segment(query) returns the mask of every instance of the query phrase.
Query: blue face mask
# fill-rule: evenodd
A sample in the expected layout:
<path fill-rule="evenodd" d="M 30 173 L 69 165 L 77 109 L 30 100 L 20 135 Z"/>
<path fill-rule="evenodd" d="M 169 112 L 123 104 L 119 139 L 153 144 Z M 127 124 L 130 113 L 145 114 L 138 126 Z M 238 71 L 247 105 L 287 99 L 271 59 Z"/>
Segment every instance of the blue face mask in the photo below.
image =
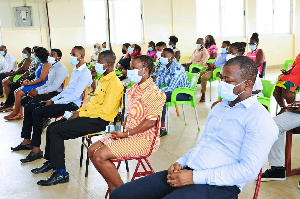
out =
<path fill-rule="evenodd" d="M 107 70 L 106 69 L 104 70 L 103 68 L 104 64 L 96 63 L 95 65 L 95 69 L 97 73 L 102 74 L 100 75 L 105 74 L 103 73 Z"/>
<path fill-rule="evenodd" d="M 0 53 L 3 57 L 5 55 L 5 51 L 0 51 Z"/>
<path fill-rule="evenodd" d="M 233 92 L 235 87 L 239 86 L 246 81 L 246 80 L 237 85 L 229 84 L 223 81 L 220 82 L 218 88 L 218 93 L 221 98 L 225 100 L 230 102 L 235 100 L 238 96 L 245 92 L 245 90 L 238 94 L 234 94 L 234 92 Z"/>
<path fill-rule="evenodd" d="M 106 48 L 102 48 L 102 52 L 106 51 Z"/>
<path fill-rule="evenodd" d="M 22 58 L 26 59 L 27 57 L 28 59 L 28 55 L 24 53 L 21 54 Z"/>
<path fill-rule="evenodd" d="M 38 63 L 42 62 L 41 61 L 38 57 L 35 57 L 35 61 Z"/>
<path fill-rule="evenodd" d="M 129 47 L 128 49 L 128 53 L 131 54 L 133 53 L 134 49 L 134 48 Z"/>
<path fill-rule="evenodd" d="M 64 115 L 62 116 L 66 119 L 68 119 L 73 116 L 73 113 L 69 111 L 65 111 Z"/>
<path fill-rule="evenodd" d="M 165 66 L 169 63 L 168 58 L 161 57 L 159 60 L 159 62 L 162 63 L 160 64 Z"/>
<path fill-rule="evenodd" d="M 35 58 L 34 53 L 31 53 L 31 56 L 34 60 Z"/>
<path fill-rule="evenodd" d="M 70 57 L 70 63 L 74 66 L 76 66 L 79 62 L 77 59 L 77 57 L 71 56 Z"/>
<path fill-rule="evenodd" d="M 94 48 L 94 51 L 97 52 L 100 50 L 98 48 Z"/>
<path fill-rule="evenodd" d="M 252 52 L 256 50 L 257 49 L 257 45 L 253 44 L 255 45 L 249 45 L 249 48 Z"/>
<path fill-rule="evenodd" d="M 221 53 L 223 54 L 227 53 L 227 52 L 226 48 L 221 48 Z"/>
<path fill-rule="evenodd" d="M 200 44 L 196 44 L 196 47 L 199 51 L 202 47 L 202 45 Z"/>
<path fill-rule="evenodd" d="M 171 45 L 169 45 L 168 48 L 173 49 L 173 46 Z"/>
<path fill-rule="evenodd" d="M 153 47 L 149 47 L 148 49 L 149 51 L 153 51 Z"/>
<path fill-rule="evenodd" d="M 132 70 L 127 70 L 127 76 L 130 81 L 135 83 L 139 83 L 141 80 L 143 76 L 141 76 L 137 73 L 141 70 L 142 70 L 144 69 L 137 70 L 139 69 L 134 69 Z"/>

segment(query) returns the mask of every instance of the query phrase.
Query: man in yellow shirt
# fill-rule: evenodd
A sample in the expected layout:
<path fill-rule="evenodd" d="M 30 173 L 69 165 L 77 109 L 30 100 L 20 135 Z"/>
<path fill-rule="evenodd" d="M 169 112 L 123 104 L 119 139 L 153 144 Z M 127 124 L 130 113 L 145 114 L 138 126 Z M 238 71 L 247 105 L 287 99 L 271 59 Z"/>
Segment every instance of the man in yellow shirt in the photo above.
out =
<path fill-rule="evenodd" d="M 86 105 L 82 106 L 79 110 L 72 112 L 74 114 L 68 119 L 63 119 L 53 123 L 47 127 L 46 146 L 44 159 L 48 160 L 42 166 L 31 171 L 36 174 L 45 172 L 51 169 L 56 169 L 50 177 L 45 180 L 41 180 L 36 184 L 43 186 L 56 185 L 54 184 L 64 183 L 69 181 L 69 174 L 66 170 L 65 165 L 64 144 L 64 140 L 74 139 L 90 133 L 94 133 L 104 131 L 109 122 L 112 122 L 116 116 L 119 108 L 122 104 L 123 86 L 113 70 L 116 57 L 112 51 L 107 50 L 101 53 L 98 58 L 98 62 L 95 67 L 98 73 L 103 74 L 99 81 L 95 94 Z"/>

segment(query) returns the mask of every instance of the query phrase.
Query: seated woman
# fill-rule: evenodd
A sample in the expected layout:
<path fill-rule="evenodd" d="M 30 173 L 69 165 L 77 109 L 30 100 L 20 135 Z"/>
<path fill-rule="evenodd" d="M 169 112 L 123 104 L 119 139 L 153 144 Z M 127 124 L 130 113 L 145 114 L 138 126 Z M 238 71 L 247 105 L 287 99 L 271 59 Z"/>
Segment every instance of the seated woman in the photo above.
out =
<path fill-rule="evenodd" d="M 15 107 L 14 111 L 10 114 L 4 117 L 4 119 L 9 120 L 13 120 L 22 119 L 23 115 L 21 103 L 21 99 L 32 89 L 34 89 L 41 86 L 45 84 L 48 78 L 48 74 L 51 66 L 51 64 L 47 62 L 48 57 L 49 53 L 45 48 L 41 47 L 40 47 L 36 49 L 35 54 L 36 60 L 39 64 L 40 63 L 38 68 L 35 73 L 36 77 L 35 76 L 35 80 L 31 81 L 27 80 L 23 81 L 21 89 L 15 92 Z"/>
<path fill-rule="evenodd" d="M 103 176 L 107 183 L 110 191 L 123 184 L 124 184 L 114 164 L 109 160 L 119 158 L 144 156 L 148 154 L 154 137 L 157 136 L 153 152 L 157 150 L 159 146 L 160 140 L 159 134 L 155 130 L 156 121 L 159 115 L 161 115 L 163 106 L 166 100 L 165 94 L 156 86 L 154 84 L 150 75 L 150 71 L 152 71 L 153 65 L 153 60 L 149 57 L 145 55 L 134 57 L 131 65 L 131 69 L 128 73 L 129 79 L 135 83 L 128 92 L 128 102 L 126 106 L 127 114 L 124 125 L 124 132 L 117 131 L 113 132 L 91 146 L 88 150 L 89 157 L 98 171 Z"/>
<path fill-rule="evenodd" d="M 258 33 L 253 33 L 250 39 L 249 47 L 250 51 L 250 52 L 247 53 L 246 56 L 252 59 L 256 64 L 258 68 L 258 72 L 260 76 L 262 73 L 263 68 L 263 64 L 265 60 L 265 57 L 262 49 L 258 49 L 259 41 L 259 37 Z"/>
<path fill-rule="evenodd" d="M 90 68 L 93 80 L 92 84 L 91 85 L 92 90 L 89 94 L 89 95 L 94 96 L 94 94 L 96 87 L 96 80 L 98 77 L 97 72 L 95 70 L 95 66 L 93 66 L 97 63 L 98 59 L 98 56 L 101 52 L 102 49 L 100 44 L 99 43 L 95 43 L 94 46 L 94 52 L 92 56 L 91 57 Z"/>
<path fill-rule="evenodd" d="M 285 102 L 289 104 L 292 104 L 295 100 L 296 93 L 299 89 L 300 83 L 300 53 L 296 58 L 291 69 L 287 71 L 283 69 L 282 72 L 283 75 L 279 77 L 277 82 L 276 85 L 273 95 L 281 108 L 280 113 L 279 111 L 279 115 L 287 110 Z"/>
<path fill-rule="evenodd" d="M 157 53 L 155 46 L 155 43 L 152 41 L 151 40 L 148 44 L 148 48 L 147 55 L 153 59 L 153 62 L 156 62 L 157 58 L 156 52 Z"/>
<path fill-rule="evenodd" d="M 128 48 L 132 45 L 129 43 L 124 43 L 122 46 L 122 56 L 118 62 L 116 66 L 116 69 L 118 69 L 124 59 L 125 59 L 125 55 L 127 54 L 128 50 Z"/>
<path fill-rule="evenodd" d="M 169 39 L 169 44 L 168 48 L 171 48 L 173 51 L 175 55 L 175 57 L 179 63 L 179 61 L 181 56 L 181 52 L 180 49 L 177 48 L 176 45 L 178 41 L 178 38 L 175 36 L 170 36 Z"/>
<path fill-rule="evenodd" d="M 206 48 L 208 52 L 210 57 L 208 58 L 211 59 L 215 59 L 217 56 L 218 50 L 218 46 L 217 48 L 216 43 L 214 37 L 211 35 L 207 35 L 205 38 L 205 48 Z"/>

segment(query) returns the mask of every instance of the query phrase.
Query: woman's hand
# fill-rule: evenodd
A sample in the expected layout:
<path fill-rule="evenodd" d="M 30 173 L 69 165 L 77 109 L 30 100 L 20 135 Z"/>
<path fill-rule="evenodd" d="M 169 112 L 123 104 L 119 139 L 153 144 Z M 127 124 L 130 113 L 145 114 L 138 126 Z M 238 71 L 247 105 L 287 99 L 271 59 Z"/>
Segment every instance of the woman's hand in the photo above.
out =
<path fill-rule="evenodd" d="M 79 111 L 72 111 L 73 115 L 68 119 L 68 121 L 79 117 Z"/>
<path fill-rule="evenodd" d="M 120 131 L 111 131 L 111 134 L 112 138 L 116 139 L 123 138 L 127 138 L 128 136 L 128 134 Z"/>
<path fill-rule="evenodd" d="M 30 81 L 29 80 L 25 80 L 22 82 L 22 86 L 28 86 L 28 85 Z"/>

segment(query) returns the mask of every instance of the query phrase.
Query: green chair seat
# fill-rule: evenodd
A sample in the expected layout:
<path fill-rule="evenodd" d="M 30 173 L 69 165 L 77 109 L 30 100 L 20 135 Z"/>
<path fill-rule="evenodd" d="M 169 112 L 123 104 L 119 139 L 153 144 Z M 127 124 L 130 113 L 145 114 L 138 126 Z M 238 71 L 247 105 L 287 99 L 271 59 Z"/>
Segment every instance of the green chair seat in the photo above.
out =
<path fill-rule="evenodd" d="M 23 75 L 21 74 L 17 74 L 19 75 L 15 75 L 13 79 L 13 82 L 15 82 Z"/>

